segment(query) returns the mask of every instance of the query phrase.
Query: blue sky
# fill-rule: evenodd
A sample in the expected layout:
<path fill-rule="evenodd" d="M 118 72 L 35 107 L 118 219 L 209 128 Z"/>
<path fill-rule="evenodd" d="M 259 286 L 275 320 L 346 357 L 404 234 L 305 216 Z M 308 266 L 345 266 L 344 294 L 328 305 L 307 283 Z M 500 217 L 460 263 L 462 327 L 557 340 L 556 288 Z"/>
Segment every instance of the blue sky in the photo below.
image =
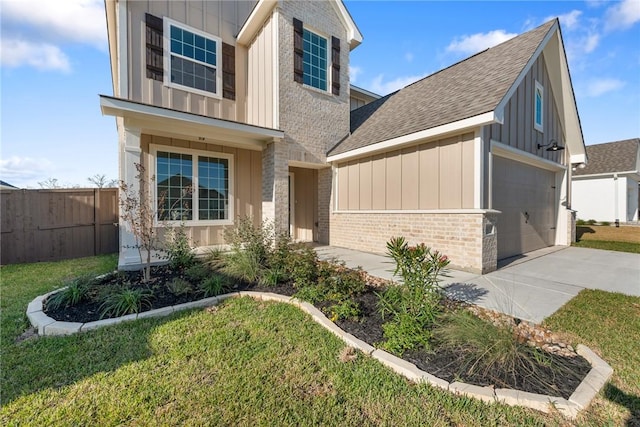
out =
<path fill-rule="evenodd" d="M 530 29 L 556 16 L 560 17 L 561 25 L 585 140 L 587 145 L 640 136 L 640 0 L 606 1 L 494 1 L 456 2 L 415 1 L 405 2 L 351 0 L 345 3 L 364 36 L 364 42 L 351 54 L 351 79 L 354 84 L 377 93 L 386 94 L 484 49 Z M 39 188 L 38 183 L 54 177 L 63 185 L 90 186 L 87 177 L 104 173 L 109 179 L 117 178 L 117 136 L 114 118 L 100 115 L 98 94 L 112 94 L 103 4 L 103 0 L 0 0 L 1 37 L 0 124 L 0 179 L 22 188 Z"/>

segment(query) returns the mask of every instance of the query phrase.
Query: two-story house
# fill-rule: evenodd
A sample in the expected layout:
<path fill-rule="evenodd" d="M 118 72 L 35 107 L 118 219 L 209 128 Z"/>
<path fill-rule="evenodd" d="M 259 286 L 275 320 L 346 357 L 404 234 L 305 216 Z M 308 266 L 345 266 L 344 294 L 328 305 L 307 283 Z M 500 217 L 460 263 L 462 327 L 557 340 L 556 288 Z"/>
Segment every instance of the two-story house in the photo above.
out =
<path fill-rule="evenodd" d="M 558 21 L 552 21 L 382 98 L 359 88 L 351 95 L 348 72 L 350 51 L 362 43 L 362 35 L 341 0 L 311 1 L 262 0 L 255 2 L 105 0 L 114 96 L 100 96 L 102 113 L 116 117 L 119 139 L 120 179 L 135 187 L 136 164 L 143 164 L 149 177 L 154 177 L 149 192 L 165 218 L 178 218 L 187 225 L 194 241 L 203 246 L 223 244 L 223 230 L 242 215 L 273 222 L 277 230 L 289 231 L 295 240 L 311 241 L 382 253 L 390 236 L 403 235 L 414 241 L 421 241 L 449 255 L 454 266 L 483 273 L 495 269 L 498 259 L 552 245 L 567 245 L 571 240 L 570 181 L 571 165 L 587 160 Z M 122 226 L 120 268 L 140 263 L 131 234 Z"/>

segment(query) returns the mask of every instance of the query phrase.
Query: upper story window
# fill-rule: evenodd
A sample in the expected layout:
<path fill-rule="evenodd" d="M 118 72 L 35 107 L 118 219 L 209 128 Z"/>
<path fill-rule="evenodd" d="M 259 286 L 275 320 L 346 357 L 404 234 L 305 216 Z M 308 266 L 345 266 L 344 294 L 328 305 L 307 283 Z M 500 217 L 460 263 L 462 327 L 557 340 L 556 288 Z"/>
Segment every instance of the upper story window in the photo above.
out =
<path fill-rule="evenodd" d="M 534 109 L 534 128 L 541 132 L 543 131 L 544 101 L 544 91 L 543 87 L 540 83 L 536 81 L 535 84 Z"/>
<path fill-rule="evenodd" d="M 331 93 L 336 96 L 340 96 L 340 76 L 341 70 L 340 59 L 341 43 L 339 37 L 331 36 L 329 45 L 329 39 L 319 35 L 304 27 L 303 22 L 293 17 L 294 43 L 293 55 L 294 63 L 294 81 L 301 84 Z"/>
<path fill-rule="evenodd" d="M 208 96 L 220 97 L 221 93 L 221 40 L 216 37 L 166 18 L 165 19 L 164 27 L 165 37 L 165 71 L 165 83 L 169 86 L 174 86 Z"/>
<path fill-rule="evenodd" d="M 327 90 L 327 39 L 304 28 L 303 33 L 303 56 L 304 78 L 304 84 L 325 91 Z"/>

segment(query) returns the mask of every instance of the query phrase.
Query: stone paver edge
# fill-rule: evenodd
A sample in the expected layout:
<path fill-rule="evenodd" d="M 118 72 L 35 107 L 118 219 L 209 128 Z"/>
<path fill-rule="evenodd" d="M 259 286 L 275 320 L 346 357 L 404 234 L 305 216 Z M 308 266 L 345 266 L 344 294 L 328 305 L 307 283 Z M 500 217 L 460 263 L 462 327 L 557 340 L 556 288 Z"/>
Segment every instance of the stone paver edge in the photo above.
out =
<path fill-rule="evenodd" d="M 51 336 L 56 335 L 67 335 L 138 319 L 164 316 L 183 310 L 213 306 L 229 298 L 238 297 L 249 297 L 259 300 L 281 302 L 292 304 L 310 315 L 312 319 L 339 337 L 348 345 L 375 359 L 395 372 L 416 383 L 426 383 L 439 388 L 487 402 L 498 402 L 512 406 L 523 406 L 547 413 L 551 412 L 554 408 L 570 419 L 574 419 L 580 410 L 585 408 L 604 386 L 613 373 L 613 368 L 586 346 L 579 344 L 576 349 L 577 353 L 586 359 L 593 367 L 568 400 L 560 397 L 537 394 L 511 389 L 496 389 L 458 382 L 450 383 L 418 368 L 417 366 L 385 351 L 376 348 L 344 331 L 331 321 L 319 310 L 310 304 L 292 297 L 268 292 L 243 291 L 224 294 L 218 296 L 130 315 L 84 323 L 56 321 L 43 313 L 43 301 L 57 290 L 37 297 L 29 304 L 26 313 L 33 327 L 37 328 L 39 335 Z"/>

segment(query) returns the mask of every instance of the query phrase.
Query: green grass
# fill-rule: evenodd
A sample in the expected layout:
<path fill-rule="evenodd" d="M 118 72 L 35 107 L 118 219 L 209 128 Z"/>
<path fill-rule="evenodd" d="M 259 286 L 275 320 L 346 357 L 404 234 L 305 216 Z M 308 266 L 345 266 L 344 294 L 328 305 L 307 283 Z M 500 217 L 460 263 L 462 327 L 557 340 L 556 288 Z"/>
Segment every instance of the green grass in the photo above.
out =
<path fill-rule="evenodd" d="M 248 298 L 228 300 L 214 312 L 196 310 L 178 313 L 166 318 L 134 321 L 66 337 L 45 337 L 16 342 L 15 338 L 27 327 L 23 310 L 31 299 L 60 285 L 63 278 L 89 271 L 104 272 L 114 268 L 115 257 L 97 257 L 49 264 L 37 264 L 2 267 L 2 352 L 0 425 L 341 425 L 567 425 L 565 420 L 526 409 L 487 404 L 422 385 L 411 384 L 370 358 L 359 355 L 355 360 L 344 362 L 339 357 L 345 345 L 299 309 L 287 304 L 259 302 Z M 637 322 L 622 323 L 633 313 L 619 308 L 631 300 L 612 299 L 604 292 L 594 310 L 591 300 L 568 306 L 550 320 L 566 331 L 592 332 L 584 340 L 612 360 L 615 370 L 622 364 L 627 371 L 617 372 L 613 385 L 623 393 L 616 398 L 625 402 L 638 402 L 638 348 L 631 340 L 639 335 Z M 600 397 L 608 409 L 603 413 L 599 405 L 580 419 L 585 425 L 614 425 L 629 412 L 622 403 L 611 403 L 604 397 Z M 611 330 L 627 336 L 611 338 Z M 605 313 L 617 310 L 621 313 L 609 317 Z M 576 299 L 580 301 L 586 297 L 582 292 Z"/>
<path fill-rule="evenodd" d="M 607 250 L 625 252 L 636 253 L 640 253 L 640 243 L 626 242 L 610 241 L 588 240 L 581 240 L 573 244 L 573 246 L 587 248 Z"/>
<path fill-rule="evenodd" d="M 583 290 L 574 298 L 557 312 L 545 321 L 545 325 L 554 330 L 563 331 L 573 337 L 574 342 L 583 343 L 601 355 L 615 370 L 611 381 L 593 404 L 584 422 L 590 425 L 640 425 L 640 298 L 596 290 Z"/>

